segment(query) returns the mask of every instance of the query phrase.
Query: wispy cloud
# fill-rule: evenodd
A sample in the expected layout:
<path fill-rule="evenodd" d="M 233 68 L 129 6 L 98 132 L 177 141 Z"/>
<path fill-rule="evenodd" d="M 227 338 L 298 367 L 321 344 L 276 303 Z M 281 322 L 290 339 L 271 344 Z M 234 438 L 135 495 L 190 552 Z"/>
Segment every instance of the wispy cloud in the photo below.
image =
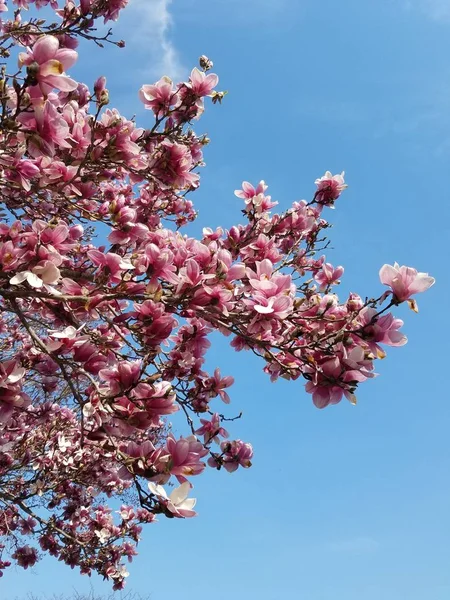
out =
<path fill-rule="evenodd" d="M 142 66 L 141 73 L 151 77 L 159 78 L 163 75 L 167 75 L 176 80 L 186 77 L 186 70 L 183 66 L 177 50 L 172 38 L 173 19 L 170 10 L 172 0 L 130 0 L 128 7 L 122 12 L 117 30 L 126 40 L 127 46 L 131 49 Z"/>
<path fill-rule="evenodd" d="M 379 548 L 379 543 L 371 537 L 361 536 L 330 542 L 326 544 L 326 548 L 331 552 L 340 553 L 356 554 L 357 555 L 371 553 L 375 551 Z"/>

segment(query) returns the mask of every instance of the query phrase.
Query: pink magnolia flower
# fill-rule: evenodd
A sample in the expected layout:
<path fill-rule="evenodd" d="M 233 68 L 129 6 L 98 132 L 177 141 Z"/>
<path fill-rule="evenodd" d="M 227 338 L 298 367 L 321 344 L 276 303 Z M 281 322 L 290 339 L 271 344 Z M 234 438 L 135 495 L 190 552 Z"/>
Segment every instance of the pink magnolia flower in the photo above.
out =
<path fill-rule="evenodd" d="M 284 319 L 288 316 L 292 309 L 292 299 L 284 295 L 267 298 L 262 294 L 256 293 L 251 300 L 244 301 L 251 306 L 252 305 L 254 310 L 261 315 L 268 315 L 277 319 Z"/>
<path fill-rule="evenodd" d="M 126 390 L 128 389 L 138 382 L 141 372 L 142 365 L 140 360 L 134 361 L 121 361 L 112 367 L 99 371 L 99 379 L 108 383 L 109 392 L 114 396 L 122 390 Z"/>
<path fill-rule="evenodd" d="M 317 190 L 315 196 L 316 201 L 321 204 L 332 207 L 335 200 L 339 197 L 341 193 L 347 186 L 344 181 L 344 170 L 341 174 L 333 175 L 328 171 L 326 171 L 325 175 L 315 180 L 315 184 L 317 185 Z"/>
<path fill-rule="evenodd" d="M 196 516 L 196 512 L 192 510 L 196 503 L 196 499 L 191 499 L 187 497 L 191 488 L 190 484 L 186 482 L 173 490 L 169 497 L 163 487 L 152 482 L 148 482 L 149 491 L 156 496 L 167 508 L 175 517 L 183 518 L 187 518 Z"/>
<path fill-rule="evenodd" d="M 218 443 L 219 441 L 219 437 L 229 438 L 229 434 L 221 425 L 220 417 L 218 413 L 214 413 L 211 420 L 204 419 L 200 419 L 202 426 L 194 432 L 199 435 L 203 435 L 205 444 L 206 444 L 212 440 Z"/>
<path fill-rule="evenodd" d="M 183 144 L 172 142 L 167 139 L 165 139 L 160 146 L 159 150 L 154 159 L 150 161 L 150 166 L 154 175 L 160 179 L 164 184 L 182 189 L 193 187 L 194 188 L 198 186 L 199 179 L 199 175 L 193 172 L 194 163 L 188 147 Z"/>
<path fill-rule="evenodd" d="M 136 515 L 136 514 L 133 507 L 132 506 L 122 505 L 120 509 L 120 511 L 117 511 L 120 516 L 124 521 L 128 521 L 134 519 Z"/>
<path fill-rule="evenodd" d="M 173 329 L 177 324 L 176 320 L 172 315 L 165 313 L 164 306 L 160 303 L 156 303 L 151 300 L 145 300 L 142 304 L 134 303 L 136 319 L 145 323 L 145 329 L 143 330 L 145 343 L 152 346 L 155 346 L 168 339 Z"/>
<path fill-rule="evenodd" d="M 381 282 L 390 287 L 397 301 L 402 302 L 407 300 L 414 294 L 426 291 L 435 283 L 435 279 L 426 273 L 418 272 L 413 268 L 405 266 L 400 266 L 395 261 L 394 266 L 386 264 L 381 268 L 379 273 Z"/>
<path fill-rule="evenodd" d="M 93 263 L 95 265 L 105 269 L 105 270 L 110 276 L 110 280 L 113 282 L 119 282 L 124 271 L 126 271 L 134 269 L 133 264 L 115 253 L 109 252 L 105 254 L 97 250 L 89 250 L 87 254 Z"/>
<path fill-rule="evenodd" d="M 320 368 L 321 372 L 320 376 L 316 375 L 312 381 L 308 381 L 305 388 L 308 393 L 312 393 L 313 401 L 317 408 L 323 408 L 331 404 L 336 404 L 340 402 L 344 393 L 343 387 L 334 384 L 330 381 L 338 380 L 342 372 L 342 367 L 338 358 L 334 358 L 328 360 L 322 364 Z"/>
<path fill-rule="evenodd" d="M 211 388 L 211 392 L 220 397 L 225 404 L 229 404 L 230 400 L 229 396 L 225 389 L 233 385 L 234 381 L 234 377 L 228 376 L 222 377 L 219 368 L 216 368 L 214 372 L 214 376 L 208 379 L 204 383 L 205 388 Z"/>
<path fill-rule="evenodd" d="M 187 288 L 191 289 L 201 283 L 206 276 L 201 272 L 200 267 L 197 261 L 193 259 L 188 259 L 183 267 L 179 270 L 178 276 L 180 279 L 176 292 L 177 295 L 182 291 Z"/>
<path fill-rule="evenodd" d="M 240 465 L 244 468 L 248 468 L 252 466 L 251 459 L 253 456 L 253 449 L 251 444 L 243 442 L 242 440 L 235 440 L 231 442 L 223 441 L 220 447 L 223 454 L 219 455 L 215 454 L 207 461 L 210 466 L 220 469 L 223 466 L 229 473 L 236 471 Z"/>
<path fill-rule="evenodd" d="M 155 244 L 151 243 L 146 245 L 144 254 L 136 261 L 136 268 L 138 273 L 142 273 L 146 271 L 150 276 L 150 282 L 155 284 L 158 278 L 163 278 L 172 283 L 178 283 L 178 278 L 175 274 L 176 268 L 173 263 L 174 259 L 173 253 L 168 249 L 161 249 Z"/>
<path fill-rule="evenodd" d="M 53 156 L 57 148 L 71 148 L 69 141 L 71 138 L 68 124 L 49 99 L 42 103 L 38 103 L 34 105 L 34 113 L 20 113 L 17 120 L 24 125 L 27 129 L 34 130 L 36 133 L 29 138 L 28 150 L 31 155 L 36 158 L 44 155 L 49 156 Z"/>
<path fill-rule="evenodd" d="M 69 68 L 76 62 L 78 55 L 76 51 L 65 48 L 61 49 L 59 41 L 55 36 L 41 36 L 28 52 L 19 54 L 19 67 L 27 66 L 32 85 L 39 85 L 42 94 L 46 96 L 55 88 L 66 92 L 71 91 L 76 89 L 78 84 L 67 76 L 64 71 Z"/>
<path fill-rule="evenodd" d="M 145 408 L 145 410 L 152 418 L 175 413 L 179 410 L 179 406 L 175 402 L 176 397 L 171 385 L 169 382 L 163 381 L 153 385 L 151 385 L 144 383 L 139 383 L 133 391 L 133 399 L 141 401 Z M 156 419 L 156 423 L 160 420 Z"/>
<path fill-rule="evenodd" d="M 15 247 L 14 242 L 10 240 L 0 245 L 0 264 L 5 272 L 6 271 L 14 270 L 19 262 L 21 257 L 25 253 L 22 249 Z"/>
<path fill-rule="evenodd" d="M 15 5 L 19 8 L 24 8 L 22 9 L 28 10 L 29 8 L 29 4 L 31 0 L 12 0 Z"/>
<path fill-rule="evenodd" d="M 373 366 L 373 361 L 366 358 L 364 350 L 361 346 L 355 346 L 349 350 L 344 347 L 336 350 L 336 355 L 332 358 L 325 357 L 312 363 L 310 375 L 311 379 L 305 386 L 306 391 L 312 394 L 315 406 L 322 409 L 330 404 L 338 404 L 344 395 L 352 404 L 356 404 L 356 398 L 353 392 L 357 384 L 376 375 L 372 372 Z"/>
<path fill-rule="evenodd" d="M 185 438 L 181 437 L 178 441 L 172 435 L 168 435 L 166 446 L 171 457 L 169 468 L 171 474 L 176 476 L 178 480 L 182 482 L 186 481 L 185 476 L 199 475 L 205 468 L 205 464 L 200 459 L 209 453 L 193 434 Z"/>
<path fill-rule="evenodd" d="M 246 212 L 252 214 L 254 218 L 260 219 L 267 218 L 268 212 L 272 208 L 278 204 L 278 202 L 272 200 L 270 195 L 265 195 L 262 193 L 258 193 L 260 194 L 255 195 L 250 198 L 245 198 L 246 209 L 245 207 Z"/>
<path fill-rule="evenodd" d="M 4 154 L 0 155 L 0 164 L 3 164 L 6 168 L 6 175 L 9 180 L 19 183 L 24 190 L 29 191 L 31 188 L 31 180 L 40 174 L 40 169 L 33 161 L 22 158 L 22 153 L 19 149 L 14 157 Z"/>
<path fill-rule="evenodd" d="M 5 387 L 1 385 L 0 390 L 0 424 L 2 427 L 9 422 L 10 419 L 16 409 L 22 410 L 28 407 L 31 403 L 31 398 L 26 394 L 18 389 L 14 389 L 15 386 L 9 386 Z"/>
<path fill-rule="evenodd" d="M 275 240 L 262 233 L 257 236 L 257 238 L 241 250 L 241 256 L 242 260 L 252 262 L 259 260 L 268 259 L 273 263 L 279 262 L 281 256 L 275 244 Z M 253 261 L 249 260 L 253 258 Z"/>
<path fill-rule="evenodd" d="M 190 86 L 192 90 L 197 96 L 201 97 L 208 96 L 217 85 L 219 80 L 218 76 L 212 73 L 207 75 L 203 72 L 198 69 L 199 68 L 195 68 L 191 71 L 190 80 Z"/>
<path fill-rule="evenodd" d="M 71 182 L 75 177 L 77 173 L 77 167 L 73 166 L 67 166 L 62 162 L 53 160 L 49 158 L 44 159 L 50 163 L 46 166 L 45 164 L 40 165 L 45 176 L 42 178 L 42 182 L 48 182 L 50 185 L 58 182 Z M 81 194 L 77 187 L 70 183 L 64 190 L 70 191 L 80 196 Z"/>
<path fill-rule="evenodd" d="M 124 396 L 116 397 L 112 406 L 117 417 L 112 424 L 113 429 L 114 427 L 124 435 L 128 435 L 135 429 L 139 429 L 145 431 L 152 427 L 157 427 L 159 424 L 159 418 L 149 413 L 149 411 L 140 409 L 141 404 Z"/>
<path fill-rule="evenodd" d="M 322 265 L 321 270 L 317 272 L 314 278 L 320 285 L 320 290 L 325 291 L 327 287 L 331 285 L 335 285 L 340 283 L 339 279 L 344 272 L 344 268 L 342 266 L 334 267 L 330 263 L 326 263 Z"/>
<path fill-rule="evenodd" d="M 28 535 L 33 533 L 35 528 L 37 524 L 37 521 L 30 516 L 25 519 L 22 519 L 20 525 L 20 531 L 22 535 Z"/>
<path fill-rule="evenodd" d="M 55 227 L 50 227 L 44 221 L 36 220 L 32 226 L 33 231 L 39 234 L 40 242 L 48 247 L 53 251 L 56 250 L 61 252 L 65 252 L 72 248 L 70 244 L 65 243 L 69 235 L 70 229 L 65 223 L 60 223 Z"/>
<path fill-rule="evenodd" d="M 105 23 L 110 20 L 117 21 L 120 11 L 127 6 L 129 0 L 110 0 L 107 2 L 102 4 L 102 7 L 100 13 L 104 18 Z M 85 0 L 85 5 L 88 2 Z"/>
<path fill-rule="evenodd" d="M 375 308 L 367 307 L 360 312 L 357 320 L 361 322 L 363 329 L 361 335 L 368 344 L 372 351 L 376 353 L 379 358 L 385 358 L 385 353 L 377 344 L 382 343 L 389 346 L 404 346 L 407 342 L 407 337 L 399 330 L 403 325 L 403 321 L 396 318 L 390 313 L 376 317 L 377 312 Z"/>
<path fill-rule="evenodd" d="M 172 107 L 176 105 L 178 101 L 178 97 L 173 88 L 172 80 L 166 76 L 165 76 L 153 85 L 143 85 L 139 92 L 139 97 L 144 104 L 146 109 L 152 109 L 157 119 L 163 117 L 170 109 Z"/>
<path fill-rule="evenodd" d="M 218 285 L 211 287 L 204 285 L 194 293 L 191 306 L 197 306 L 201 307 L 204 306 L 213 307 L 225 315 L 229 315 L 229 310 L 232 306 L 232 293 L 228 290 L 224 289 L 222 286 Z"/>
<path fill-rule="evenodd" d="M 244 199 L 250 199 L 260 194 L 264 194 L 265 191 L 268 187 L 262 179 L 255 189 L 253 185 L 246 181 L 242 182 L 242 190 L 235 190 L 234 194 L 238 197 Z"/>
<path fill-rule="evenodd" d="M 107 361 L 106 357 L 99 352 L 97 346 L 87 341 L 75 348 L 73 356 L 74 360 L 82 362 L 85 370 L 91 373 L 97 374 L 102 369 L 106 367 Z"/>
<path fill-rule="evenodd" d="M 11 556 L 16 560 L 18 565 L 24 568 L 25 570 L 32 566 L 37 562 L 38 558 L 38 554 L 36 549 L 32 547 L 28 546 L 22 546 L 17 548 Z"/>
<path fill-rule="evenodd" d="M 291 291 L 295 291 L 295 287 L 291 290 L 292 280 L 290 275 L 285 275 L 277 273 L 273 273 L 274 268 L 272 262 L 267 259 L 260 261 L 256 261 L 256 273 L 253 269 L 247 268 L 246 271 L 251 287 L 255 289 L 268 298 L 273 296 L 282 295 L 290 295 Z"/>

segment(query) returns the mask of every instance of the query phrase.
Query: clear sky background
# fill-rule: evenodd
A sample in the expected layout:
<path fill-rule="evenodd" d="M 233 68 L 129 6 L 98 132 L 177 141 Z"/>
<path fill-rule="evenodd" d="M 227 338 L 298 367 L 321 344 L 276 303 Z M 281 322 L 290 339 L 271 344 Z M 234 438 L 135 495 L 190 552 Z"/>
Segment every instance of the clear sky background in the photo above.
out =
<path fill-rule="evenodd" d="M 381 376 L 360 386 L 357 408 L 345 402 L 319 412 L 299 382 L 271 384 L 252 355 L 236 354 L 218 337 L 208 364 L 236 377 L 231 406 L 245 417 L 228 429 L 233 435 L 254 443 L 254 467 L 231 474 L 211 471 L 194 480 L 199 517 L 189 520 L 161 520 L 145 529 L 139 556 L 131 566 L 128 588 L 154 600 L 282 600 L 450 600 L 450 405 L 448 353 L 449 326 L 450 142 L 450 2 L 446 0 L 196 0 L 133 0 L 116 31 L 129 42 L 126 49 L 83 47 L 74 75 L 91 84 L 100 73 L 107 76 L 112 102 L 126 115 L 137 113 L 140 125 L 150 124 L 150 114 L 140 108 L 137 89 L 165 74 L 186 77 L 203 52 L 214 61 L 222 89 L 230 90 L 222 106 L 209 106 L 197 129 L 211 136 L 200 191 L 194 195 L 201 215 L 193 230 L 197 234 L 203 226 L 230 226 L 240 220 L 241 201 L 232 194 L 244 179 L 254 182 L 265 179 L 274 198 L 286 209 L 292 201 L 313 196 L 314 180 L 326 170 L 345 172 L 350 187 L 327 215 L 332 221 L 330 261 L 346 266 L 341 293 L 380 294 L 378 271 L 382 263 L 398 261 L 436 276 L 436 286 L 418 299 L 420 312 L 417 316 L 402 306 L 394 312 L 405 321 L 408 346 L 388 351 L 388 357 L 376 365 Z M 37 593 L 109 592 L 109 585 L 96 578 L 86 578 L 51 560 L 44 560 L 32 571 L 10 570 L 0 582 L 0 596 L 6 600 Z"/>

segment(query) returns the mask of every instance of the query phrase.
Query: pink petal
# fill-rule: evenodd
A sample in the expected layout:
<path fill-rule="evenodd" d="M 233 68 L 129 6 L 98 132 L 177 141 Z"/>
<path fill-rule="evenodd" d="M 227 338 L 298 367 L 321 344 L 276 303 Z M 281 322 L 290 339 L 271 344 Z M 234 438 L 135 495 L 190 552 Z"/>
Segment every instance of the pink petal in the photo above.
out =
<path fill-rule="evenodd" d="M 404 334 L 399 331 L 390 331 L 387 336 L 391 345 L 394 346 L 402 346 L 406 344 L 407 342 L 407 338 Z"/>
<path fill-rule="evenodd" d="M 95 265 L 102 266 L 106 264 L 107 260 L 106 261 L 106 256 L 101 252 L 97 250 L 91 250 L 87 252 L 87 254 L 90 259 Z"/>
<path fill-rule="evenodd" d="M 435 283 L 435 279 L 427 274 L 423 273 L 418 273 L 414 281 L 409 288 L 411 294 L 420 293 L 425 291 L 431 287 Z"/>
<path fill-rule="evenodd" d="M 183 463 L 187 459 L 189 452 L 189 444 L 186 440 L 180 439 L 176 444 L 175 453 L 173 457 L 175 462 L 179 465 Z"/>
<path fill-rule="evenodd" d="M 78 55 L 76 51 L 69 49 L 66 48 L 58 50 L 56 56 L 57 60 L 61 62 L 65 70 L 69 69 L 77 61 Z"/>
<path fill-rule="evenodd" d="M 322 409 L 326 407 L 330 402 L 330 398 L 328 390 L 323 388 L 321 388 L 316 390 L 313 394 L 313 402 L 316 407 L 320 409 Z"/>
<path fill-rule="evenodd" d="M 197 84 L 201 84 L 203 81 L 203 75 L 199 70 L 199 69 L 195 67 L 191 72 L 190 78 L 192 83 Z"/>
<path fill-rule="evenodd" d="M 55 57 L 56 52 L 59 48 L 59 42 L 57 38 L 53 36 L 43 36 L 37 40 L 32 49 L 34 59 L 40 64 L 41 64 Z"/>
<path fill-rule="evenodd" d="M 379 272 L 380 279 L 383 284 L 390 286 L 394 278 L 395 279 L 399 275 L 398 271 L 393 267 L 390 265 L 387 264 L 383 265 Z"/>
<path fill-rule="evenodd" d="M 215 74 L 210 74 L 206 76 L 205 80 L 210 88 L 212 89 L 212 88 L 216 87 L 219 81 L 219 77 Z"/>
<path fill-rule="evenodd" d="M 50 75 L 45 78 L 45 82 L 51 85 L 55 88 L 66 92 L 75 90 L 78 86 L 77 82 L 70 78 L 64 75 Z"/>

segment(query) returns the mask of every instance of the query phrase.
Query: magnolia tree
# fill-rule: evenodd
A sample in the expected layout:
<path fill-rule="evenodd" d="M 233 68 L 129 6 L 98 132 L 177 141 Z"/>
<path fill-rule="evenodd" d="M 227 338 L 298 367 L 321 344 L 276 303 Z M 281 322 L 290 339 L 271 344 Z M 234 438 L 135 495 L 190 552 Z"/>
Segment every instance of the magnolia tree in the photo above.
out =
<path fill-rule="evenodd" d="M 319 409 L 346 399 L 356 404 L 356 386 L 374 376 L 374 360 L 385 357 L 384 347 L 405 345 L 401 322 L 389 310 L 405 300 L 417 311 L 413 295 L 432 286 L 434 279 L 409 267 L 384 265 L 380 272 L 381 283 L 387 286 L 375 299 L 352 294 L 340 300 L 335 292 L 344 268 L 330 265 L 324 257 L 326 216 L 346 186 L 343 174 L 319 177 L 311 199 L 296 202 L 284 213 L 271 213 L 275 205 L 264 182 L 243 184 L 236 194 L 242 201 L 243 222 L 228 230 L 204 228 L 201 240 L 184 235 L 181 229 L 197 217 L 190 194 L 198 188 L 206 137 L 194 133 L 191 124 L 201 116 L 207 96 L 215 103 L 223 99 L 209 59 L 203 56 L 187 81 L 176 84 L 166 77 L 139 90 L 139 98 L 148 112 L 145 129 L 110 107 L 104 76 L 90 87 L 67 74 L 76 61 L 78 37 L 98 44 L 125 45 L 97 32 L 97 21 L 115 21 L 128 0 L 0 0 L 1 109 L 0 172 L 2 212 L 0 227 L 0 574 L 13 563 L 27 569 L 46 553 L 86 574 L 98 573 L 111 580 L 114 589 L 122 588 L 144 524 L 153 522 L 157 515 L 184 518 L 195 516 L 191 479 L 209 468 L 231 472 L 251 466 L 252 445 L 228 436 L 220 403 L 228 404 L 233 377 L 204 371 L 211 331 L 222 332 L 237 352 L 250 351 L 259 356 L 269 379 L 306 380 L 305 390 Z M 166 418 L 178 411 L 185 419 L 185 436 L 174 437 Z M 35 10 L 46 6 L 55 13 L 48 22 Z"/>

